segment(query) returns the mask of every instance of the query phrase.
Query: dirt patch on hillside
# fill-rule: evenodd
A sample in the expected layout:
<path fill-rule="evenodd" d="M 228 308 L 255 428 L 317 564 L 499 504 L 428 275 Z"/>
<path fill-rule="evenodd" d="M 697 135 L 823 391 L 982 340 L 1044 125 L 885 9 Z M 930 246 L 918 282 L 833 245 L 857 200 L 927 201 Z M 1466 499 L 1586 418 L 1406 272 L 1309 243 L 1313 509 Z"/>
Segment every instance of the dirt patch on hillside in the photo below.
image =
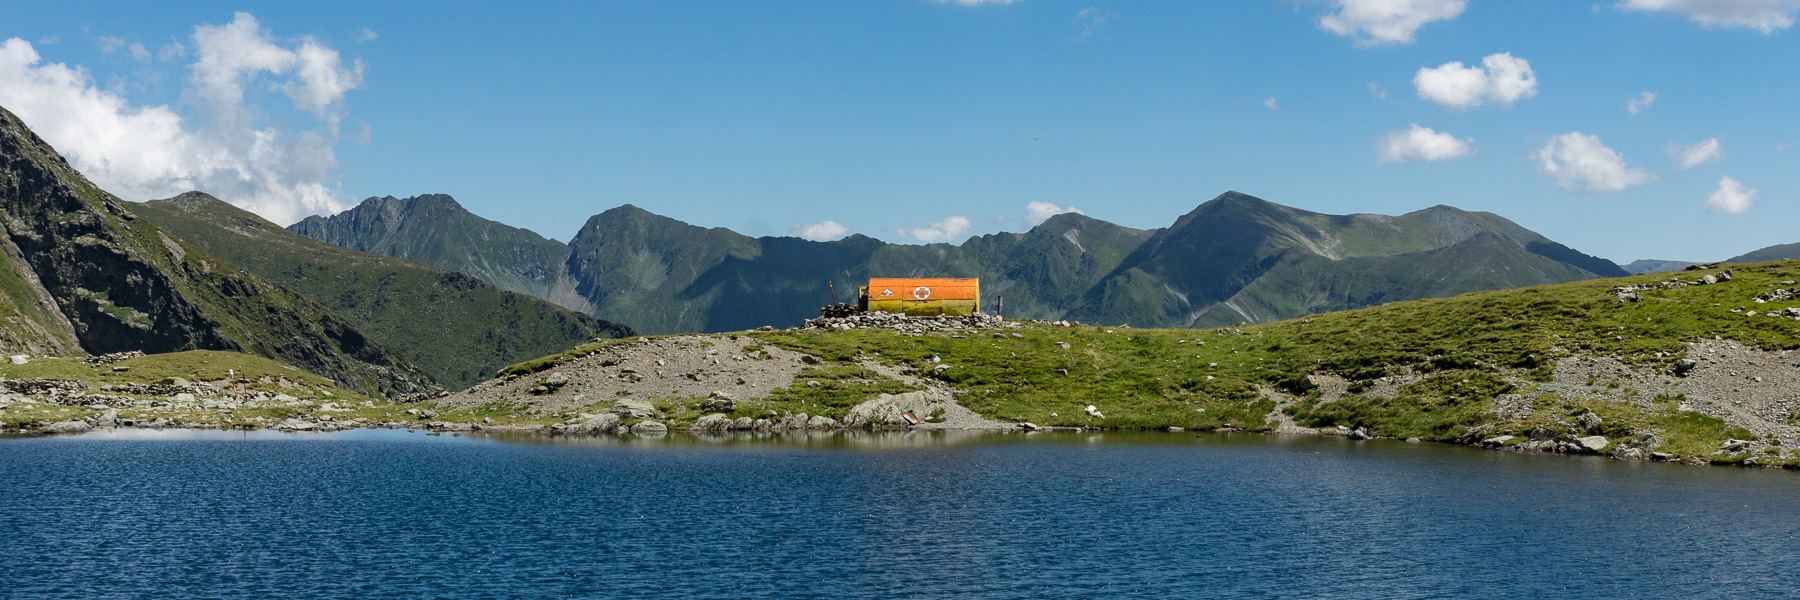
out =
<path fill-rule="evenodd" d="M 1681 408 L 1725 420 L 1727 424 L 1743 428 L 1765 438 L 1774 438 L 1790 448 L 1800 442 L 1800 428 L 1790 423 L 1800 415 L 1800 351 L 1763 351 L 1734 341 L 1708 340 L 1689 344 L 1686 356 L 1696 364 L 1681 377 L 1671 371 L 1626 364 L 1610 357 L 1564 358 L 1558 362 L 1553 381 L 1539 385 L 1537 393 L 1553 392 L 1572 397 L 1597 397 L 1649 406 L 1658 396 L 1686 396 Z"/>
<path fill-rule="evenodd" d="M 702 398 L 716 391 L 747 399 L 765 397 L 775 390 L 788 387 L 807 364 L 805 355 L 762 343 L 752 338 L 731 335 L 695 336 L 657 338 L 613 346 L 535 374 L 490 380 L 439 401 L 442 406 L 475 407 L 494 402 L 520 404 L 547 412 L 567 411 L 626 398 L 646 401 L 674 398 Z"/>

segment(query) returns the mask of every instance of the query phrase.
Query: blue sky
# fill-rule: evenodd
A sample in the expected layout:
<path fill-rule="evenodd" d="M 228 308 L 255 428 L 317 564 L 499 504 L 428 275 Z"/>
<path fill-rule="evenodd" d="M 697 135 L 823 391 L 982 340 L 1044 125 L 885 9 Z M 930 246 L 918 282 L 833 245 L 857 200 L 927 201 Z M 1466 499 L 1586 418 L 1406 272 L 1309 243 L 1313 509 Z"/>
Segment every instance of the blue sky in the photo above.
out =
<path fill-rule="evenodd" d="M 1161 227 L 1227 189 L 1323 213 L 1401 213 L 1439 204 L 1496 212 L 1568 245 L 1608 258 L 1720 259 L 1772 244 L 1800 241 L 1797 46 L 1793 24 L 1800 0 L 1352 0 L 1224 2 L 835 0 L 812 2 L 587 2 L 522 9 L 503 4 L 26 2 L 0 25 L 0 99 L 105 187 L 133 201 L 197 187 L 284 223 L 372 196 L 449 193 L 477 214 L 567 240 L 588 216 L 626 202 L 691 223 L 760 235 L 861 233 L 904 243 L 1025 229 L 1043 214 L 1069 208 L 1135 228 Z"/>

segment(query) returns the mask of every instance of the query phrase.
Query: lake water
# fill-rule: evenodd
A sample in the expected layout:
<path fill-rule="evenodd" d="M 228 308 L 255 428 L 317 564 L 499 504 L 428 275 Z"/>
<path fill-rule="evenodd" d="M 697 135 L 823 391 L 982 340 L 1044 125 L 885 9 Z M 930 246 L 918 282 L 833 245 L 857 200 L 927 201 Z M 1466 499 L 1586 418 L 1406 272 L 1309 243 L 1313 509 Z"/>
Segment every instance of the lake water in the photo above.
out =
<path fill-rule="evenodd" d="M 1800 473 L 1773 470 L 1697 467 L 1483 451 L 1442 445 L 1240 434 L 872 434 L 712 440 L 679 435 L 652 441 L 453 437 L 386 431 L 295 434 L 118 430 L 74 437 L 0 439 L 0 598 L 241 597 L 444 598 L 814 598 L 1375 597 L 1388 598 L 1627 597 L 1779 598 L 1800 596 Z"/>

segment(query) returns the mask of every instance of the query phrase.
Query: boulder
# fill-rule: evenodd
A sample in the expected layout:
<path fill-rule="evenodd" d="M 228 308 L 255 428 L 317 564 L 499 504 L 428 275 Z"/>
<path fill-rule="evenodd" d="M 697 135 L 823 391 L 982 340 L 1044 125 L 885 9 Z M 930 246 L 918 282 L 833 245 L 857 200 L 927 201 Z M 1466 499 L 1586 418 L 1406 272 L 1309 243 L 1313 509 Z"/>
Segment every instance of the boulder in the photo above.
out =
<path fill-rule="evenodd" d="M 1577 424 L 1587 433 L 1592 434 L 1600 434 L 1603 419 L 1598 415 L 1590 411 L 1581 414 L 1577 419 Z"/>
<path fill-rule="evenodd" d="M 734 396 L 722 391 L 714 391 L 707 398 L 702 405 L 702 410 L 707 412 L 726 413 L 733 412 L 736 408 L 736 402 Z"/>
<path fill-rule="evenodd" d="M 94 426 L 99 427 L 116 427 L 119 423 L 116 409 L 108 408 L 100 415 L 94 419 Z"/>
<path fill-rule="evenodd" d="M 610 412 L 622 418 L 637 419 L 652 418 L 658 416 L 658 412 L 652 404 L 646 401 L 631 399 L 620 399 L 615 402 Z"/>
<path fill-rule="evenodd" d="M 26 355 L 10 355 L 10 363 L 14 365 L 24 365 L 29 363 L 29 357 Z"/>
<path fill-rule="evenodd" d="M 810 416 L 805 412 L 789 415 L 782 424 L 786 429 L 804 429 L 810 420 Z"/>
<path fill-rule="evenodd" d="M 556 372 L 546 377 L 541 381 L 541 385 L 553 391 L 570 383 L 570 379 L 564 372 Z"/>
<path fill-rule="evenodd" d="M 1348 438 L 1354 440 L 1364 440 L 1373 439 L 1374 437 L 1370 431 L 1366 428 L 1358 427 L 1349 433 Z"/>
<path fill-rule="evenodd" d="M 1503 435 L 1481 440 L 1481 445 L 1488 447 L 1498 447 L 1503 446 L 1515 438 L 1515 436 L 1509 435 Z"/>
<path fill-rule="evenodd" d="M 1089 416 L 1104 419 L 1105 417 L 1095 405 L 1087 405 L 1084 410 Z"/>
<path fill-rule="evenodd" d="M 730 429 L 736 431 L 748 431 L 753 429 L 755 424 L 754 420 L 749 417 L 740 417 L 731 423 Z"/>
<path fill-rule="evenodd" d="M 1674 372 L 1676 375 L 1685 376 L 1695 368 L 1699 364 L 1691 359 L 1684 358 L 1677 361 L 1674 366 Z"/>
<path fill-rule="evenodd" d="M 846 413 L 843 424 L 853 426 L 866 424 L 883 425 L 908 425 L 907 421 L 900 414 L 910 410 L 916 415 L 929 415 L 936 409 L 947 405 L 947 400 L 938 394 L 930 391 L 917 391 L 900 394 L 883 394 L 871 400 L 861 403 Z"/>
<path fill-rule="evenodd" d="M 1608 440 L 1603 436 L 1596 435 L 1578 438 L 1574 441 L 1582 451 L 1589 452 L 1598 453 L 1604 450 L 1609 444 Z"/>
<path fill-rule="evenodd" d="M 632 433 L 641 435 L 650 434 L 662 434 L 667 433 L 668 427 L 663 423 L 656 421 L 643 421 L 632 426 L 630 430 Z"/>
<path fill-rule="evenodd" d="M 44 428 L 44 432 L 59 434 L 75 434 L 88 432 L 92 429 L 91 425 L 85 421 L 77 420 L 70 420 L 52 423 Z"/>
<path fill-rule="evenodd" d="M 838 428 L 839 423 L 834 419 L 821 415 L 816 415 L 807 420 L 806 428 L 810 430 L 826 430 Z"/>
<path fill-rule="evenodd" d="M 731 419 L 720 413 L 712 413 L 704 416 L 697 420 L 687 428 L 692 431 L 700 431 L 711 432 L 724 431 L 730 428 L 733 423 Z"/>
<path fill-rule="evenodd" d="M 572 434 L 602 434 L 614 431 L 619 425 L 620 417 L 612 413 L 581 413 L 558 426 L 552 427 L 553 431 Z"/>

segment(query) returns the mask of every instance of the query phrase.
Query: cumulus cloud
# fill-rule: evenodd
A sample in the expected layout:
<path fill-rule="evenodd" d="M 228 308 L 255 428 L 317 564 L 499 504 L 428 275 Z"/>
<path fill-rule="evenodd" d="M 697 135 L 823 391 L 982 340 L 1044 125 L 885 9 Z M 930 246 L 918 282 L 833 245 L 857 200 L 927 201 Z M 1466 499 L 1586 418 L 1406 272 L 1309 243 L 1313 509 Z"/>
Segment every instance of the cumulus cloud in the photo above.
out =
<path fill-rule="evenodd" d="M 1618 5 L 1628 10 L 1678 13 L 1708 29 L 1725 28 L 1743 28 L 1754 29 L 1766 34 L 1793 26 L 1800 9 L 1800 0 L 1624 0 Z"/>
<path fill-rule="evenodd" d="M 1379 162 L 1407 162 L 1420 160 L 1433 161 L 1463 157 L 1473 153 L 1474 138 L 1460 139 L 1446 132 L 1440 132 L 1414 123 L 1409 129 L 1393 131 L 1378 139 L 1376 144 Z"/>
<path fill-rule="evenodd" d="M 1509 107 L 1515 101 L 1535 96 L 1538 91 L 1538 83 L 1534 72 L 1527 61 L 1507 53 L 1498 53 L 1484 57 L 1480 68 L 1453 61 L 1434 68 L 1420 68 L 1413 81 L 1419 96 L 1448 109 L 1467 110 L 1491 103 Z"/>
<path fill-rule="evenodd" d="M 844 224 L 830 220 L 818 223 L 797 225 L 790 229 L 789 235 L 813 241 L 826 241 L 838 238 L 850 233 L 850 228 Z"/>
<path fill-rule="evenodd" d="M 1057 215 L 1066 213 L 1087 214 L 1074 206 L 1062 207 L 1050 202 L 1042 201 L 1033 201 L 1027 204 L 1024 220 L 1027 227 L 1034 227 Z"/>
<path fill-rule="evenodd" d="M 1754 208 L 1760 190 L 1752 188 L 1747 188 L 1740 182 L 1732 177 L 1726 176 L 1721 179 L 1718 189 L 1709 196 L 1703 207 L 1707 211 L 1729 214 L 1739 214 Z"/>
<path fill-rule="evenodd" d="M 230 25 L 198 25 L 192 37 L 195 60 L 182 98 L 196 113 L 187 117 L 166 105 L 136 106 L 123 96 L 97 86 L 86 70 L 61 63 L 46 63 L 30 43 L 16 38 L 0 42 L 0 101 L 55 147 L 77 168 L 103 188 L 131 201 L 162 198 L 190 190 L 205 191 L 282 224 L 290 223 L 310 214 L 339 211 L 346 206 L 331 170 L 336 166 L 335 151 L 344 93 L 361 85 L 361 63 L 346 67 L 338 53 L 309 38 L 281 45 L 247 13 L 236 13 Z M 279 89 L 297 108 L 317 116 L 322 126 L 309 131 L 265 124 L 256 101 L 246 101 L 245 88 Z"/>
<path fill-rule="evenodd" d="M 1635 115 L 1649 108 L 1657 100 L 1657 94 L 1649 91 L 1645 91 L 1637 98 L 1628 100 L 1626 107 L 1630 114 Z"/>
<path fill-rule="evenodd" d="M 1576 131 L 1556 136 L 1533 156 L 1538 160 L 1537 170 L 1544 175 L 1554 177 L 1563 189 L 1579 193 L 1615 192 L 1654 181 L 1657 177 L 1643 168 L 1631 168 L 1619 153 L 1603 144 L 1598 137 Z"/>
<path fill-rule="evenodd" d="M 972 222 L 967 218 L 960 216 L 951 216 L 941 221 L 918 227 L 897 229 L 897 234 L 903 238 L 909 237 L 926 243 L 949 242 L 956 241 L 971 228 Z"/>
<path fill-rule="evenodd" d="M 1320 27 L 1342 36 L 1354 37 L 1357 46 L 1409 44 L 1415 41 L 1415 32 L 1426 23 L 1454 19 L 1467 8 L 1467 0 L 1333 0 L 1336 11 L 1319 18 Z"/>
<path fill-rule="evenodd" d="M 1673 143 L 1667 144 L 1665 148 L 1670 157 L 1675 160 L 1681 170 L 1686 170 L 1710 161 L 1717 162 L 1722 156 L 1722 144 L 1719 137 L 1714 137 L 1689 145 L 1682 145 Z"/>

